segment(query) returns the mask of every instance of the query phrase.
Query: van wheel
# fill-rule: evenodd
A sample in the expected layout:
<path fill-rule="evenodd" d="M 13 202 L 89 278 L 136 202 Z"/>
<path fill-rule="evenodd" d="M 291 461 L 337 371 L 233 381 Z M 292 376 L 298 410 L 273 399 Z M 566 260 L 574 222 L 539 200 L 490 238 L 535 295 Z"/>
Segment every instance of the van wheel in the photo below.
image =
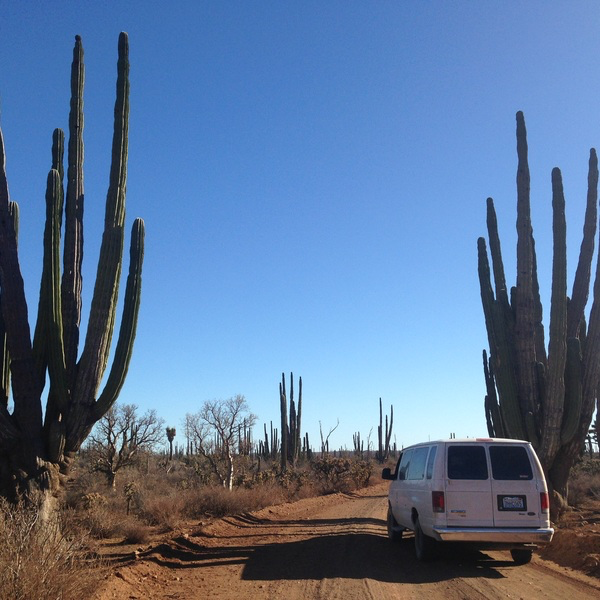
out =
<path fill-rule="evenodd" d="M 513 549 L 510 551 L 514 562 L 517 565 L 523 565 L 528 563 L 531 561 L 533 552 L 531 549 Z"/>
<path fill-rule="evenodd" d="M 393 542 L 397 542 L 401 540 L 403 532 L 403 529 L 399 526 L 394 517 L 390 506 L 388 504 L 387 521 L 387 532 L 389 539 Z"/>
<path fill-rule="evenodd" d="M 415 521 L 415 548 L 416 556 L 419 561 L 427 561 L 433 559 L 436 555 L 437 545 L 436 540 L 424 534 L 420 526 L 418 518 Z"/>

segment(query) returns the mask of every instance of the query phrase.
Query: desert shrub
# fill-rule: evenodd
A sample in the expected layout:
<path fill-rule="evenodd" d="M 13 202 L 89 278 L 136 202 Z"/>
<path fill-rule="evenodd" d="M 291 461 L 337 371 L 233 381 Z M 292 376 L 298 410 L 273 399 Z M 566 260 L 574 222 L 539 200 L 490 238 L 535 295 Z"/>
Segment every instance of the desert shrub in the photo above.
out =
<path fill-rule="evenodd" d="M 572 469 L 569 481 L 569 487 L 568 502 L 573 506 L 579 506 L 587 500 L 591 498 L 600 499 L 600 459 L 592 459 L 586 458 L 581 461 Z"/>
<path fill-rule="evenodd" d="M 162 531 L 169 531 L 175 529 L 184 517 L 184 511 L 186 502 L 185 498 L 185 494 L 176 489 L 166 493 L 161 489 L 140 491 L 138 514 L 144 521 L 151 525 L 159 526 Z"/>
<path fill-rule="evenodd" d="M 318 495 L 318 491 L 315 487 L 314 482 L 311 478 L 311 472 L 309 469 L 295 468 L 289 468 L 283 473 L 278 473 L 275 480 L 284 492 L 287 500 L 294 500 L 306 497 Z"/>
<path fill-rule="evenodd" d="M 114 490 L 107 486 L 105 479 L 91 471 L 84 459 L 78 459 L 74 476 L 68 484 L 67 505 L 75 514 L 81 528 L 96 538 L 122 538 L 131 543 L 142 543 L 152 526 L 162 532 L 175 530 L 183 520 L 208 517 L 217 517 L 256 510 L 272 504 L 341 491 L 347 492 L 370 484 L 373 465 L 371 461 L 358 460 L 354 457 L 326 457 L 303 461 L 281 473 L 279 461 L 255 460 L 250 456 L 239 457 L 234 491 L 225 490 L 209 471 L 203 457 L 188 456 L 170 461 L 160 456 L 148 456 L 140 465 L 122 470 Z"/>
<path fill-rule="evenodd" d="M 366 486 L 369 482 L 372 470 L 371 462 L 346 458 L 334 458 L 325 456 L 311 461 L 311 469 L 321 488 L 322 493 L 326 494 L 340 492 L 347 492 L 362 487 Z"/>
<path fill-rule="evenodd" d="M 87 597 L 96 587 L 102 575 L 100 563 L 92 558 L 87 551 L 86 540 L 69 529 L 63 521 L 41 523 L 38 507 L 21 502 L 13 505 L 0 498 L 0 596 L 0 600 L 73 600 Z"/>
<path fill-rule="evenodd" d="M 191 518 L 200 518 L 204 516 L 219 517 L 257 510 L 284 500 L 280 486 L 267 484 L 251 488 L 235 488 L 231 491 L 219 486 L 213 486 L 187 491 L 183 494 L 185 501 L 184 513 Z"/>
<path fill-rule="evenodd" d="M 74 519 L 82 531 L 86 531 L 95 538 L 101 539 L 119 536 L 120 527 L 124 514 L 123 502 L 116 498 L 114 493 L 110 493 L 105 495 L 98 492 L 90 492 L 90 493 L 82 495 L 76 505 L 76 511 Z"/>
<path fill-rule="evenodd" d="M 121 522 L 118 528 L 119 533 L 123 538 L 124 543 L 131 544 L 141 544 L 149 541 L 151 530 L 147 525 L 134 518 L 128 517 L 126 520 Z"/>

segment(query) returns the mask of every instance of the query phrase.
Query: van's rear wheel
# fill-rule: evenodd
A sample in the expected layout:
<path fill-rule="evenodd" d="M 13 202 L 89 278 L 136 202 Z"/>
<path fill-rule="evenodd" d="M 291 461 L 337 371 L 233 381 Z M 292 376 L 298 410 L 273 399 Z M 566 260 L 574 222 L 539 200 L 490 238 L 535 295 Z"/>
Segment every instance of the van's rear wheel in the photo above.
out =
<path fill-rule="evenodd" d="M 394 542 L 397 542 L 401 540 L 403 531 L 396 521 L 394 517 L 390 506 L 388 504 L 387 521 L 387 533 L 390 540 Z"/>
<path fill-rule="evenodd" d="M 427 561 L 433 559 L 437 553 L 437 545 L 436 540 L 424 534 L 420 526 L 418 518 L 415 521 L 415 550 L 417 559 L 421 561 Z"/>
<path fill-rule="evenodd" d="M 513 549 L 510 551 L 512 557 L 515 564 L 519 565 L 523 565 L 528 563 L 531 561 L 533 552 L 531 549 Z"/>

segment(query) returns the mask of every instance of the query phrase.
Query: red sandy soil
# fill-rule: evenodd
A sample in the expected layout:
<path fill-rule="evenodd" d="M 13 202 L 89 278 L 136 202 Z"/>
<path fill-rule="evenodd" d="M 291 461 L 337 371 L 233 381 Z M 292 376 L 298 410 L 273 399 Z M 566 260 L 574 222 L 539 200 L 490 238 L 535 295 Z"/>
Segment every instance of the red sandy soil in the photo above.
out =
<path fill-rule="evenodd" d="M 508 552 L 481 552 L 446 546 L 438 559 L 430 563 L 420 563 L 415 559 L 412 534 L 408 534 L 396 545 L 387 539 L 385 525 L 387 482 L 350 494 L 337 494 L 273 506 L 259 511 L 204 523 L 194 522 L 140 547 L 123 546 L 117 539 L 106 543 L 102 551 L 111 564 L 110 572 L 93 600 L 127 599 L 164 599 L 191 600 L 208 598 L 255 599 L 285 598 L 290 600 L 310 598 L 331 600 L 427 598 L 433 600 L 508 598 L 515 599 L 549 598 L 588 599 L 600 596 L 600 502 L 590 504 L 581 510 L 567 513 L 556 527 L 555 539 L 550 546 L 535 553 L 531 564 L 515 566 Z"/>

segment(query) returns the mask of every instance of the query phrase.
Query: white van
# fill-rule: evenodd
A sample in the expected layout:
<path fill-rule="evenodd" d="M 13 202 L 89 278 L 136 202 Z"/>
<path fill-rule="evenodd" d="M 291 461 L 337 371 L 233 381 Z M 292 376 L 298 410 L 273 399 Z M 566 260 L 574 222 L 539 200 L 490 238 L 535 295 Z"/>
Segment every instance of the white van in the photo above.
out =
<path fill-rule="evenodd" d="M 400 540 L 403 530 L 413 530 L 415 534 L 415 550 L 419 561 L 433 558 L 438 542 L 470 542 L 482 549 L 509 549 L 516 564 L 525 564 L 531 560 L 532 550 L 539 544 L 550 543 L 554 532 L 549 522 L 549 498 L 545 478 L 538 458 L 529 442 L 506 439 L 481 438 L 460 440 L 454 439 L 417 444 L 404 449 L 401 453 L 394 474 L 389 468 L 383 469 L 382 478 L 390 481 L 387 524 L 389 538 L 395 541 Z"/>

